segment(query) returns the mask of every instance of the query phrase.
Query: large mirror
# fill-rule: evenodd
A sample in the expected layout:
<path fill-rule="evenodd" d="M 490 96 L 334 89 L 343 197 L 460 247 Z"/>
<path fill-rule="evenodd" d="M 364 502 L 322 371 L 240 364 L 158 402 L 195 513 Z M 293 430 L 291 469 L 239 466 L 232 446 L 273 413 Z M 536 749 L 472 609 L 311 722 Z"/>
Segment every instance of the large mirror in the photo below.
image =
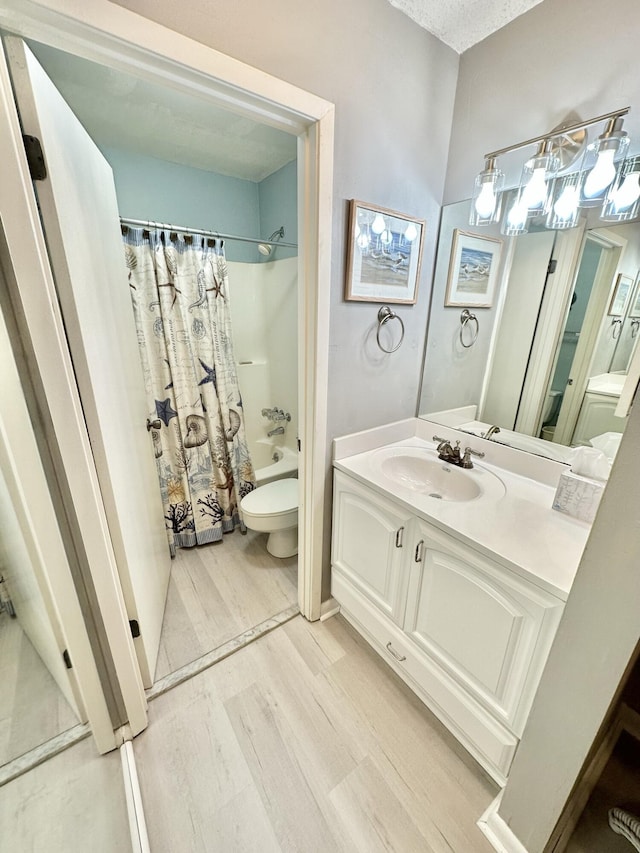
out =
<path fill-rule="evenodd" d="M 558 232 L 532 225 L 527 234 L 502 238 L 497 225 L 473 229 L 468 225 L 470 200 L 443 207 L 418 415 L 484 438 L 490 429 L 493 440 L 560 461 L 568 461 L 570 447 L 593 444 L 613 456 L 627 420 L 614 415 L 633 352 L 640 339 L 640 223 L 636 220 L 607 226 L 595 214 L 585 216 L 578 227 Z"/>

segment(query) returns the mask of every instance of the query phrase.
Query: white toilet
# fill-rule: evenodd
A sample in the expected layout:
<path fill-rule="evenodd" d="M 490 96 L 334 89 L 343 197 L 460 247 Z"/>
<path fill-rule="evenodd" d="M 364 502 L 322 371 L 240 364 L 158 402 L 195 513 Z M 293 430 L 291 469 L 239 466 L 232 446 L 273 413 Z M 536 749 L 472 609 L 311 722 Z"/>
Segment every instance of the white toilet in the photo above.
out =
<path fill-rule="evenodd" d="M 283 558 L 295 555 L 298 551 L 298 481 L 295 477 L 275 481 L 259 487 L 242 498 L 240 505 L 246 527 L 252 530 L 270 533 L 266 545 L 268 551 L 275 557 Z"/>

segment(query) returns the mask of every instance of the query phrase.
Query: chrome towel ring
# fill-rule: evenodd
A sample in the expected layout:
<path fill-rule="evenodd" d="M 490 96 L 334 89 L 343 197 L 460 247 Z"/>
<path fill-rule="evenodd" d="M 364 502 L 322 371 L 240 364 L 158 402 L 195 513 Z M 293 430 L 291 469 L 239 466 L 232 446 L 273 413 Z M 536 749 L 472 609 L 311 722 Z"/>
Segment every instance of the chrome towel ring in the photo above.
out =
<path fill-rule="evenodd" d="M 622 318 L 615 318 L 611 320 L 612 332 L 612 339 L 617 340 L 620 336 L 622 328 Z"/>
<path fill-rule="evenodd" d="M 392 353 L 398 350 L 403 341 L 405 333 L 405 328 L 401 317 L 395 313 L 387 306 L 384 306 L 379 309 L 378 316 L 378 325 L 376 337 L 379 348 L 386 353 Z M 401 328 L 400 338 L 396 346 L 391 349 L 386 349 L 382 344 L 380 340 L 380 332 L 383 326 L 392 319 L 396 319 L 399 321 Z"/>
<path fill-rule="evenodd" d="M 471 313 L 466 307 L 461 313 L 460 318 L 461 325 L 459 333 L 461 345 L 465 348 L 470 348 L 476 343 L 479 333 L 479 323 L 476 315 Z M 465 328 L 469 322 L 475 322 L 475 332 L 469 343 L 465 343 L 463 336 Z"/>

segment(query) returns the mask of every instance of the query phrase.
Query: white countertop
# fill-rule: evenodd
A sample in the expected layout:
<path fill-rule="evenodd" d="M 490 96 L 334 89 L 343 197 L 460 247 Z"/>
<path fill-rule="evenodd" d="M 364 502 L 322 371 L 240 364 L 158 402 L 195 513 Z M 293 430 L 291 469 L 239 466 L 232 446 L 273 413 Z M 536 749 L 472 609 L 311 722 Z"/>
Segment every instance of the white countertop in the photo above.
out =
<path fill-rule="evenodd" d="M 499 478 L 505 489 L 504 494 L 499 489 L 470 501 L 459 502 L 439 500 L 406 488 L 384 475 L 376 461 L 376 451 L 381 447 L 405 446 L 419 449 L 436 459 L 434 443 L 404 431 L 400 436 L 397 424 L 359 434 L 355 442 L 349 437 L 337 440 L 334 446 L 334 467 L 352 476 L 463 543 L 500 562 L 513 571 L 561 599 L 566 600 L 582 555 L 591 526 L 551 509 L 555 490 L 554 486 L 490 463 L 473 463 L 479 475 L 484 469 Z M 344 456 L 344 450 L 363 446 L 362 436 L 366 436 L 366 451 Z"/>
<path fill-rule="evenodd" d="M 609 396 L 620 397 L 621 392 L 627 377 L 622 374 L 602 374 L 590 378 L 587 387 L 587 392 L 601 394 Z"/>

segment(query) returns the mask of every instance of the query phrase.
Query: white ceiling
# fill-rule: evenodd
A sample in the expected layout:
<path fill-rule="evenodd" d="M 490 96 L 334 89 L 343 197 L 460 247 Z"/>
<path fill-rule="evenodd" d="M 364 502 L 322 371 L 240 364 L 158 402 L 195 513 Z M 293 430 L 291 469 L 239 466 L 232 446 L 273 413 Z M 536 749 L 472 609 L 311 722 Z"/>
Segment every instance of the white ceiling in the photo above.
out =
<path fill-rule="evenodd" d="M 30 43 L 31 48 L 67 102 L 99 148 L 113 147 L 225 175 L 258 182 L 296 158 L 297 141 L 294 136 L 271 128 L 225 110 L 206 105 L 195 96 L 189 96 L 36 43 Z"/>
<path fill-rule="evenodd" d="M 405 13 L 417 23 L 460 54 L 504 26 L 543 0 L 389 0 L 390 4 Z"/>

